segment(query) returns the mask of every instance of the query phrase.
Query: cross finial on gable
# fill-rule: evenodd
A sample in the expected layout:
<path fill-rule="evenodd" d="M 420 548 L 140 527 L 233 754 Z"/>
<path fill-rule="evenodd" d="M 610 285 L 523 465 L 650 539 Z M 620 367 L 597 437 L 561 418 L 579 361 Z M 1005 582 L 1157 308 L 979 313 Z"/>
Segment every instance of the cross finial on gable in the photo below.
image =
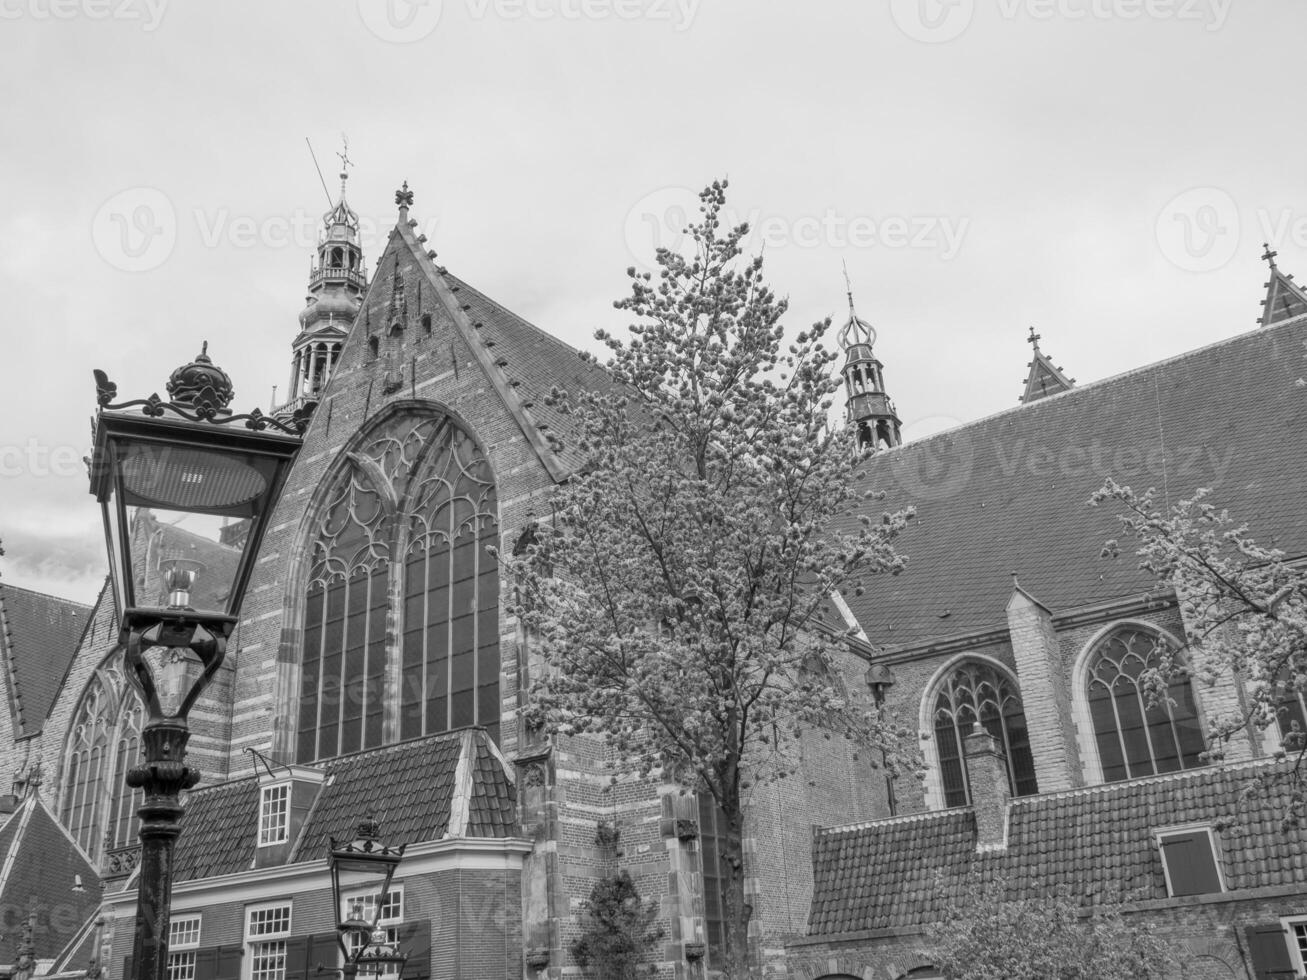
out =
<path fill-rule="evenodd" d="M 1269 243 L 1264 243 L 1265 252 L 1262 256 L 1262 259 L 1268 262 L 1272 269 L 1276 269 L 1276 264 L 1275 260 L 1279 252 L 1272 249 Z"/>
<path fill-rule="evenodd" d="M 406 209 L 412 205 L 414 196 L 412 192 L 408 188 L 407 181 L 404 181 L 401 189 L 396 191 L 395 198 L 395 202 L 398 207 L 402 209 Z"/>
<path fill-rule="evenodd" d="M 1028 343 L 1029 342 L 1037 352 L 1039 349 L 1039 340 L 1042 338 L 1040 334 L 1036 333 L 1035 329 L 1032 325 L 1029 329 Z"/>

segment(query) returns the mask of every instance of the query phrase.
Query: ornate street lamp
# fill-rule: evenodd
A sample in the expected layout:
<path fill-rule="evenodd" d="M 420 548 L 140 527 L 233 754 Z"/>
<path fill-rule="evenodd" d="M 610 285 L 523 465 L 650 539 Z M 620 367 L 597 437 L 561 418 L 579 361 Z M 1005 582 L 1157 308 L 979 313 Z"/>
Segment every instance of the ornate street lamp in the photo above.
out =
<path fill-rule="evenodd" d="M 389 938 L 387 930 L 380 925 L 393 877 L 403 855 L 404 844 L 394 849 L 379 841 L 377 823 L 369 818 L 359 823 L 354 839 L 340 842 L 332 837 L 329 858 L 333 897 L 339 918 L 337 929 L 343 965 L 339 972 L 345 980 L 353 980 L 361 972 L 379 975 L 392 966 L 401 974 L 408 957 Z M 370 918 L 366 913 L 363 900 L 356 897 L 346 906 L 347 893 L 360 887 L 377 889 Z"/>
<path fill-rule="evenodd" d="M 141 694 L 148 716 L 142 732 L 143 763 L 127 773 L 127 785 L 142 789 L 140 882 L 134 948 L 134 980 L 165 980 L 173 848 L 180 831 L 180 791 L 196 784 L 200 773 L 184 765 L 188 713 L 222 662 L 265 527 L 301 443 L 307 412 L 284 422 L 261 414 L 234 415 L 226 408 L 233 395 L 230 378 L 207 357 L 207 344 L 197 359 L 173 372 L 167 386 L 170 402 L 157 397 L 114 404 L 117 387 L 96 370 L 98 409 L 90 471 L 91 491 L 101 503 L 126 673 Z"/>

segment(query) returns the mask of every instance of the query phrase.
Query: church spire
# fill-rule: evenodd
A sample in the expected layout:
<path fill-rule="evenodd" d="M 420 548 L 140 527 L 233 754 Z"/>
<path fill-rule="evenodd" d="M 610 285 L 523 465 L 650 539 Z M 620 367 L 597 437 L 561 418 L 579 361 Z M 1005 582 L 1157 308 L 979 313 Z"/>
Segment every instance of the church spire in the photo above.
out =
<path fill-rule="evenodd" d="M 1258 321 L 1261 326 L 1268 326 L 1307 314 L 1307 293 L 1293 281 L 1294 276 L 1282 272 L 1275 262 L 1278 252 L 1271 249 L 1270 244 L 1265 244 L 1266 251 L 1262 258 L 1269 263 L 1271 276 L 1266 285 L 1267 291 L 1266 298 L 1262 301 L 1263 314 Z"/>
<path fill-rule="evenodd" d="M 885 392 L 883 366 L 872 351 L 877 334 L 871 325 L 857 316 L 854 306 L 851 284 L 845 267 L 845 276 L 850 317 L 840 332 L 838 339 L 845 356 L 842 373 L 846 387 L 848 422 L 856 427 L 859 444 L 873 450 L 896 447 L 902 444 L 901 424 L 892 401 Z"/>
<path fill-rule="evenodd" d="M 305 404 L 319 399 L 339 356 L 349 329 L 362 304 L 362 296 L 367 286 L 358 215 L 348 206 L 346 188 L 352 162 L 348 156 L 348 139 L 342 135 L 342 150 L 336 154 L 341 161 L 339 198 L 323 216 L 315 258 L 311 263 L 306 306 L 299 316 L 300 330 L 292 344 L 292 367 L 286 402 L 275 410 L 280 414 L 293 412 Z"/>
<path fill-rule="evenodd" d="M 1032 326 L 1027 340 L 1033 346 L 1034 356 L 1028 365 L 1029 371 L 1025 384 L 1024 392 L 1018 401 L 1026 404 L 1072 389 L 1075 385 L 1074 379 L 1067 376 L 1060 367 L 1056 366 L 1048 356 L 1041 351 L 1039 344 L 1041 337 Z"/>

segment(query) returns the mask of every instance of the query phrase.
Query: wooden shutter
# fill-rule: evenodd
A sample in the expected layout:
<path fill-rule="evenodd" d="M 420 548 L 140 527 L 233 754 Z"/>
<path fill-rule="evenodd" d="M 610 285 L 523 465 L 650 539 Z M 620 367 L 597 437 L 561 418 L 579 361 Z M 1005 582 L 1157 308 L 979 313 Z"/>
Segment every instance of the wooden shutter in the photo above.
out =
<path fill-rule="evenodd" d="M 1279 922 L 1248 926 L 1245 933 L 1253 964 L 1254 973 L 1256 980 L 1289 980 L 1297 975 L 1290 956 L 1286 931 Z"/>
<path fill-rule="evenodd" d="M 195 950 L 195 980 L 240 980 L 242 950 L 240 946 L 229 945 L 203 948 Z"/>
<path fill-rule="evenodd" d="M 317 971 L 320 966 L 327 971 L 333 971 L 338 968 L 340 959 L 340 946 L 335 933 L 323 933 L 308 937 L 307 960 L 308 976 L 311 980 L 318 975 Z"/>
<path fill-rule="evenodd" d="M 431 976 L 430 954 L 431 938 L 431 924 L 429 920 L 424 919 L 414 922 L 406 923 L 398 928 L 398 943 L 400 951 L 408 956 L 402 975 L 402 980 L 425 980 Z"/>
<path fill-rule="evenodd" d="M 1170 887 L 1170 894 L 1175 897 L 1222 892 L 1211 836 L 1205 828 L 1192 831 L 1161 835 L 1159 843 Z"/>
<path fill-rule="evenodd" d="M 286 941 L 285 980 L 309 980 L 310 960 L 309 956 L 312 937 L 288 937 Z"/>

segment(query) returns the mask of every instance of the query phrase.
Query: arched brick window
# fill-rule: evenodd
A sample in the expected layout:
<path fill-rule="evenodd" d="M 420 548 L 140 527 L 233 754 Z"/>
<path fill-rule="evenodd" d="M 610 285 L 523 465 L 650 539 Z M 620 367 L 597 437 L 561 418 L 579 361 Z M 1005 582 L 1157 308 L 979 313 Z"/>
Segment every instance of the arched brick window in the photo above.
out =
<path fill-rule="evenodd" d="M 984 661 L 966 660 L 950 671 L 939 684 L 934 695 L 933 725 L 944 803 L 948 808 L 970 804 L 970 792 L 962 741 L 977 720 L 1003 747 L 1007 761 L 1010 790 L 1015 797 L 1039 792 L 1021 697 L 1015 680 L 997 667 Z"/>
<path fill-rule="evenodd" d="M 136 844 L 139 821 L 137 810 L 141 802 L 140 792 L 128 789 L 125 780 L 126 772 L 139 761 L 143 709 L 139 696 L 126 682 L 116 658 L 92 676 L 76 712 L 67 747 L 61 790 L 61 820 L 86 853 L 98 858 L 104 846 L 115 848 Z"/>
<path fill-rule="evenodd" d="M 1192 768 L 1202 764 L 1199 757 L 1205 748 L 1192 687 L 1185 667 L 1168 649 L 1167 641 L 1160 633 L 1141 627 L 1127 626 L 1112 630 L 1096 644 L 1087 665 L 1086 695 L 1104 781 L 1114 781 Z M 1173 665 L 1166 691 L 1166 702 L 1150 705 L 1147 692 L 1148 678 L 1170 661 Z"/>
<path fill-rule="evenodd" d="M 488 550 L 497 540 L 497 508 L 494 484 L 487 459 L 470 436 L 446 415 L 396 416 L 347 456 L 347 463 L 325 492 L 311 543 L 303 629 L 297 758 L 304 763 L 380 745 L 394 732 L 403 739 L 480 723 L 497 739 L 499 718 L 498 569 Z"/>

